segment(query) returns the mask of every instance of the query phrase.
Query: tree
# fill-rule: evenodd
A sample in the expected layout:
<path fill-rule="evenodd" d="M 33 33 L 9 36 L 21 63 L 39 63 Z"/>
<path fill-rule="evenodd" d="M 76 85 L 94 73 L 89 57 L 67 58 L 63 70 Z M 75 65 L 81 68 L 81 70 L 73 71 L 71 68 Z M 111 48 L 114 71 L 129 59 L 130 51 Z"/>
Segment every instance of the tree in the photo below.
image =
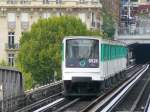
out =
<path fill-rule="evenodd" d="M 63 16 L 59 17 L 53 17 L 46 19 L 41 19 L 36 23 L 32 24 L 31 31 L 23 33 L 23 34 L 20 41 L 21 46 L 20 51 L 18 55 L 18 60 L 20 68 L 22 68 L 25 72 L 30 73 L 35 82 L 40 84 L 49 82 L 49 81 L 53 80 L 54 76 L 54 72 L 57 72 L 57 78 L 59 79 L 61 76 L 61 44 L 62 40 L 65 36 L 78 35 L 99 35 L 100 33 L 96 31 L 90 32 L 92 31 L 87 30 L 86 25 L 81 22 L 81 20 L 71 16 Z"/>
<path fill-rule="evenodd" d="M 113 16 L 110 14 L 104 9 L 102 10 L 103 22 L 102 29 L 105 37 L 109 38 L 113 38 L 115 33 L 115 24 Z"/>
<path fill-rule="evenodd" d="M 6 62 L 5 60 L 1 60 L 0 62 L 0 66 L 9 66 Z"/>

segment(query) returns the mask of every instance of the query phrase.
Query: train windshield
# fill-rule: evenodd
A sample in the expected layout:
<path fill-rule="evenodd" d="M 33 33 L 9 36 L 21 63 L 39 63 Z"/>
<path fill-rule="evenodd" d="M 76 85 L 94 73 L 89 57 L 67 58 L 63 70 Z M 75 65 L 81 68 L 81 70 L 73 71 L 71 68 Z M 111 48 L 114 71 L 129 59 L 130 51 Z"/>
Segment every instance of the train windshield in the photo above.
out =
<path fill-rule="evenodd" d="M 70 40 L 66 40 L 66 67 L 71 67 L 88 68 L 98 68 L 99 66 L 99 40 L 93 39 L 68 39 Z"/>

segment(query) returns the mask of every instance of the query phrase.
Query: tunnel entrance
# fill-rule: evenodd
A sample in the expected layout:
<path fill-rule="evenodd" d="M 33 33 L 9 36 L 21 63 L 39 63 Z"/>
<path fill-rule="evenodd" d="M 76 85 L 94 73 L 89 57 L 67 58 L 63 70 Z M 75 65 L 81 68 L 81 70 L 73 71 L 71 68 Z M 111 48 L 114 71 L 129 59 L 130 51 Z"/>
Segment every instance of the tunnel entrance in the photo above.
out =
<path fill-rule="evenodd" d="M 138 64 L 144 64 L 150 61 L 150 44 L 140 44 L 136 43 L 136 44 L 129 45 L 129 49 L 133 52 L 133 58 L 135 58 L 135 62 Z"/>

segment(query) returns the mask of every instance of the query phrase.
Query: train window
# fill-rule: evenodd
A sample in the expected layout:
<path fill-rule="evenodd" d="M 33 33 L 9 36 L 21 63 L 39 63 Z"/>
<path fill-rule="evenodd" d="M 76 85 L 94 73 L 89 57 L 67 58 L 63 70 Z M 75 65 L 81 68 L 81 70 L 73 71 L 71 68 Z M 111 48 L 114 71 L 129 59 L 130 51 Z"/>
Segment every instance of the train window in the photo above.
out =
<path fill-rule="evenodd" d="M 104 61 L 110 59 L 110 46 L 106 44 L 102 44 L 101 47 L 101 60 Z"/>
<path fill-rule="evenodd" d="M 74 67 L 91 68 L 95 68 L 99 67 L 99 42 L 98 40 L 90 39 L 68 39 L 70 40 L 66 40 L 66 67 Z"/>
<path fill-rule="evenodd" d="M 107 60 L 107 47 L 105 43 L 104 46 L 104 60 Z"/>
<path fill-rule="evenodd" d="M 105 45 L 101 44 L 101 61 L 104 61 L 104 46 Z"/>
<path fill-rule="evenodd" d="M 62 42 L 61 49 L 61 53 L 62 61 L 64 61 L 64 44 Z"/>

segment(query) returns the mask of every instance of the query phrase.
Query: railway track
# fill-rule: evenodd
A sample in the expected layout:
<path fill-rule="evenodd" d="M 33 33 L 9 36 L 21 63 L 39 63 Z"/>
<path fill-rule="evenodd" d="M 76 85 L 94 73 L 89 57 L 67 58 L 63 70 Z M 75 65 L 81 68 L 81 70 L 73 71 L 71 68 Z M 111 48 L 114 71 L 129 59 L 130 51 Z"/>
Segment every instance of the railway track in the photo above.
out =
<path fill-rule="evenodd" d="M 58 81 L 56 82 L 42 86 L 41 86 L 37 88 L 32 89 L 27 91 L 25 91 L 25 97 L 27 105 L 34 103 L 36 101 L 38 101 L 47 97 L 53 95 L 57 93 L 62 92 L 62 81 Z"/>
<path fill-rule="evenodd" d="M 144 107 L 144 112 L 149 112 L 150 110 L 150 93 L 149 96 L 146 102 L 145 109 Z"/>
<path fill-rule="evenodd" d="M 92 112 L 109 112 L 113 111 L 113 108 L 115 108 L 117 103 L 124 97 L 124 95 L 128 93 L 139 79 L 139 77 L 140 79 L 142 75 L 148 68 L 146 65 L 142 70 L 138 71 L 135 75 L 125 82 L 125 83 L 115 90 L 112 90 L 114 91 L 110 93 L 107 97 L 103 98 L 98 98 L 100 99 L 98 102 L 98 100 L 94 102 L 93 101 L 93 104 L 90 105 L 88 105 L 90 106 L 81 112 L 83 112 L 87 111 Z M 95 105 L 94 103 L 96 103 Z"/>
<path fill-rule="evenodd" d="M 54 95 L 48 97 L 41 100 L 37 101 L 36 102 L 26 106 L 14 112 L 29 112 L 30 110 L 30 112 L 39 108 L 49 103 L 51 103 L 58 99 L 62 98 L 63 96 L 62 97 L 62 92 L 60 93 L 58 93 Z"/>
<path fill-rule="evenodd" d="M 122 100 L 116 104 L 117 105 L 113 108 L 112 109 L 113 112 L 120 111 L 128 111 L 132 112 L 137 111 L 143 112 L 146 106 L 146 102 L 148 97 L 149 97 L 150 90 L 149 85 L 150 87 L 150 69 L 147 70 L 147 71 L 141 78 L 133 87 L 123 98 L 122 96 Z"/>
<path fill-rule="evenodd" d="M 16 110 L 18 110 L 30 105 L 34 104 L 36 102 L 40 101 L 40 100 L 48 98 L 48 97 L 61 92 L 63 91 L 62 86 L 62 81 L 58 81 L 56 82 L 42 86 L 26 91 L 25 91 L 24 95 L 18 97 L 20 98 L 19 103 Z"/>
<path fill-rule="evenodd" d="M 116 103 L 118 103 L 124 96 L 124 95 L 128 93 L 139 79 L 139 77 L 140 79 L 142 75 L 148 68 L 146 65 L 142 70 L 138 71 L 135 75 L 128 80 L 122 85 L 118 88 L 107 94 L 107 96 L 103 97 L 105 96 L 100 97 L 94 101 L 88 106 L 83 110 L 80 112 L 113 112 L 116 111 L 112 109 L 115 107 L 116 107 Z"/>
<path fill-rule="evenodd" d="M 44 106 L 34 111 L 35 112 L 56 112 L 61 111 L 61 112 L 65 109 L 74 104 L 79 102 L 80 100 L 80 98 L 77 98 L 72 100 L 68 100 L 64 98 L 60 99 L 59 99 L 54 102 Z"/>
<path fill-rule="evenodd" d="M 129 88 L 130 90 L 134 84 L 137 80 L 136 78 L 140 78 L 141 74 L 145 72 L 147 68 L 148 67 L 143 67 L 145 68 L 141 68 L 143 69 L 139 71 L 134 75 L 132 74 L 133 76 L 128 80 L 123 83 L 120 87 L 113 89 L 105 94 L 104 96 L 101 96 L 94 101 L 89 105 L 86 107 L 84 107 L 86 108 L 80 111 L 82 112 L 105 112 L 112 111 L 112 107 L 115 106 L 116 102 L 119 101 L 122 96 L 127 92 L 128 92 Z M 131 76 L 130 74 L 129 76 Z"/>
<path fill-rule="evenodd" d="M 50 112 L 52 111 L 59 112 L 73 111 L 77 112 L 82 111 L 80 112 L 85 112 L 90 111 L 88 110 L 94 111 L 92 110 L 91 109 L 95 107 L 96 104 L 97 106 L 97 103 L 102 101 L 106 101 L 105 98 L 108 97 L 110 98 L 107 98 L 108 101 L 104 103 L 105 104 L 101 106 L 103 107 L 107 103 L 109 103 L 107 102 L 115 96 L 111 95 L 109 95 L 115 91 L 116 91 L 116 88 L 118 88 L 117 86 L 115 89 L 109 90 L 102 94 L 100 97 L 96 98 L 92 98 L 86 99 L 82 98 L 78 98 L 70 101 L 64 98 L 62 98 L 64 99 L 59 101 L 59 98 L 58 101 L 48 104 L 34 111 L 35 112 Z M 140 68 L 141 70 L 141 66 L 138 66 L 130 68 L 130 73 L 128 72 L 126 72 L 128 80 L 133 74 L 134 74 L 139 71 Z M 125 83 L 121 90 L 120 91 L 127 85 Z M 141 71 L 147 67 L 142 67 L 143 69 L 139 72 L 143 72 Z M 131 78 L 133 79 L 132 80 L 133 80 L 136 76 L 135 76 Z M 131 82 L 131 79 L 130 81 L 128 82 Z M 113 96 L 111 97 L 109 96 Z"/>

